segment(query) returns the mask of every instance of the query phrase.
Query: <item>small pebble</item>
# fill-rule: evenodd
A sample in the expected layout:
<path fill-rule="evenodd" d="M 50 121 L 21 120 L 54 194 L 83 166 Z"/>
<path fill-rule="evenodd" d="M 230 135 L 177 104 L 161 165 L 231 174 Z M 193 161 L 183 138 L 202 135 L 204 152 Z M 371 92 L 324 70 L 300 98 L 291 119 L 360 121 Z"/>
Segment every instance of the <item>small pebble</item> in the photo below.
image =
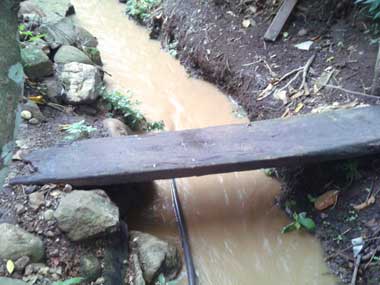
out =
<path fill-rule="evenodd" d="M 27 110 L 23 110 L 21 113 L 21 117 L 26 120 L 30 120 L 32 118 L 32 114 L 31 112 Z"/>
<path fill-rule="evenodd" d="M 21 257 L 14 262 L 15 267 L 16 271 L 22 272 L 30 262 L 30 258 L 28 256 L 24 256 L 22 257 Z"/>
<path fill-rule="evenodd" d="M 36 125 L 40 123 L 38 119 L 34 118 L 32 118 L 27 122 L 32 125 Z"/>
<path fill-rule="evenodd" d="M 306 36 L 308 32 L 306 29 L 302 28 L 300 31 L 299 29 L 298 36 L 303 37 L 301 36 Z"/>

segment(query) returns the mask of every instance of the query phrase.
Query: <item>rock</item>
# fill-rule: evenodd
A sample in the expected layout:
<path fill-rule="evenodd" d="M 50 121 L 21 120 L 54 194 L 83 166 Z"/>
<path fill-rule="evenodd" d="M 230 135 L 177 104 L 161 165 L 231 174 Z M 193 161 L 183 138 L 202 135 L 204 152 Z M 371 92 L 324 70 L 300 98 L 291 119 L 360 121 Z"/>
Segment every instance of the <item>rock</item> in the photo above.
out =
<path fill-rule="evenodd" d="M 98 112 L 98 109 L 97 111 L 96 107 L 88 105 L 78 105 L 75 109 L 75 113 L 83 115 L 94 116 L 96 116 Z"/>
<path fill-rule="evenodd" d="M 26 276 L 31 275 L 37 273 L 43 275 L 47 275 L 49 271 L 49 267 L 42 263 L 34 263 L 27 265 L 25 269 L 24 275 Z"/>
<path fill-rule="evenodd" d="M 299 29 L 298 36 L 302 37 L 307 35 L 308 31 L 304 28 L 303 27 L 300 31 Z"/>
<path fill-rule="evenodd" d="M 103 127 L 107 130 L 108 134 L 112 137 L 127 136 L 130 131 L 128 133 L 128 127 L 121 121 L 117 119 L 113 118 L 108 118 L 103 120 Z"/>
<path fill-rule="evenodd" d="M 44 14 L 43 19 L 44 22 L 54 24 L 58 22 L 67 16 L 74 14 L 75 12 L 73 5 L 70 2 L 70 0 L 51 1 L 52 0 L 30 0 L 26 1 L 29 2 L 40 8 Z"/>
<path fill-rule="evenodd" d="M 29 195 L 29 204 L 32 209 L 36 210 L 40 208 L 45 202 L 45 198 L 43 193 L 41 192 L 35 192 Z"/>
<path fill-rule="evenodd" d="M 64 100 L 68 103 L 73 104 L 92 103 L 99 97 L 100 89 L 102 85 L 102 78 L 100 73 L 97 67 L 91 65 L 80 63 L 69 63 L 61 66 L 58 73 L 58 77 L 63 87 L 64 91 Z"/>
<path fill-rule="evenodd" d="M 145 285 L 146 283 L 144 279 L 142 271 L 138 258 L 137 254 L 133 253 L 135 254 L 131 254 L 131 268 L 134 273 L 133 275 L 133 279 L 132 284 L 135 285 Z"/>
<path fill-rule="evenodd" d="M 46 119 L 45 117 L 40 110 L 38 105 L 34 102 L 30 100 L 28 100 L 27 103 L 23 104 L 22 109 L 28 111 L 33 115 L 31 116 L 39 121 L 46 121 Z"/>
<path fill-rule="evenodd" d="M 164 273 L 169 279 L 174 278 L 180 268 L 180 259 L 179 254 L 176 248 L 166 242 L 159 239 L 152 235 L 136 231 L 130 231 L 130 247 L 136 250 L 145 281 L 149 284 L 153 281 L 153 278 L 157 277 L 160 273 Z"/>
<path fill-rule="evenodd" d="M 31 119 L 27 122 L 32 125 L 36 125 L 40 123 L 40 121 L 38 119 L 34 118 Z"/>
<path fill-rule="evenodd" d="M 94 237 L 100 234 L 114 232 L 117 230 L 119 223 L 119 210 L 110 200 L 103 190 L 94 190 L 90 191 L 76 190 L 67 194 L 62 198 L 58 207 L 54 214 L 59 228 L 66 233 L 71 240 L 76 241 Z"/>
<path fill-rule="evenodd" d="M 17 215 L 20 215 L 26 212 L 26 207 L 23 206 L 25 205 L 20 204 L 16 204 L 15 207 L 14 206 Z"/>
<path fill-rule="evenodd" d="M 57 78 L 53 77 L 48 77 L 50 78 L 45 78 L 42 83 L 46 96 L 54 103 L 60 103 L 60 101 L 62 94 L 63 88 L 62 90 L 62 85 L 59 83 Z"/>
<path fill-rule="evenodd" d="M 53 74 L 53 64 L 45 53 L 41 50 L 35 47 L 32 46 L 21 49 L 21 56 L 25 74 L 32 80 L 40 80 L 44 78 Z"/>
<path fill-rule="evenodd" d="M 81 276 L 85 278 L 89 281 L 93 281 L 100 277 L 102 270 L 101 265 L 97 257 L 93 255 L 86 255 L 81 257 L 80 264 L 80 272 Z"/>
<path fill-rule="evenodd" d="M 98 278 L 95 282 L 95 285 L 103 285 L 105 281 L 104 277 L 102 277 Z"/>
<path fill-rule="evenodd" d="M 45 220 L 48 221 L 50 221 L 54 219 L 54 210 L 50 209 L 49 209 L 45 211 L 43 215 Z"/>
<path fill-rule="evenodd" d="M 93 64 L 90 58 L 83 52 L 77 48 L 72 46 L 68 46 L 64 45 L 66 46 L 61 46 L 56 53 L 54 57 L 54 62 L 58 64 L 63 64 L 75 62 L 87 64 Z"/>
<path fill-rule="evenodd" d="M 84 47 L 84 53 L 90 58 L 92 62 L 99 66 L 103 65 L 100 54 L 100 51 L 95 47 Z"/>
<path fill-rule="evenodd" d="M 16 271 L 22 272 L 30 262 L 30 258 L 28 256 L 25 256 L 21 257 L 14 262 Z"/>
<path fill-rule="evenodd" d="M 16 260 L 21 257 L 28 256 L 34 262 L 41 260 L 44 255 L 44 249 L 42 240 L 38 237 L 14 225 L 3 223 L 5 224 L 0 224 L 0 258 L 7 259 Z"/>
<path fill-rule="evenodd" d="M 56 49 L 61 46 L 64 45 L 82 47 L 97 47 L 98 43 L 97 39 L 89 32 L 85 29 L 81 27 L 76 26 L 70 18 L 66 18 L 55 24 L 43 24 L 38 28 L 38 32 L 46 35 L 44 39 L 49 45 L 52 49 Z"/>
<path fill-rule="evenodd" d="M 30 120 L 32 117 L 32 113 L 30 111 L 26 110 L 25 110 L 21 112 L 21 118 L 25 119 L 26 120 Z"/>
<path fill-rule="evenodd" d="M 24 42 L 21 42 L 21 44 L 23 48 L 28 47 L 33 47 L 37 48 L 41 50 L 46 54 L 49 55 L 50 53 L 50 49 L 48 43 L 41 39 L 36 39 L 36 40 Z"/>
<path fill-rule="evenodd" d="M 37 15 L 42 18 L 42 17 L 46 17 L 46 15 L 40 7 L 39 5 L 30 0 L 28 0 L 20 3 L 20 6 L 18 12 L 18 17 L 21 18 L 26 14 L 28 15 L 33 14 Z"/>
<path fill-rule="evenodd" d="M 3 285 L 28 285 L 27 283 L 22 280 L 9 278 L 5 277 L 0 277 L 0 284 Z"/>

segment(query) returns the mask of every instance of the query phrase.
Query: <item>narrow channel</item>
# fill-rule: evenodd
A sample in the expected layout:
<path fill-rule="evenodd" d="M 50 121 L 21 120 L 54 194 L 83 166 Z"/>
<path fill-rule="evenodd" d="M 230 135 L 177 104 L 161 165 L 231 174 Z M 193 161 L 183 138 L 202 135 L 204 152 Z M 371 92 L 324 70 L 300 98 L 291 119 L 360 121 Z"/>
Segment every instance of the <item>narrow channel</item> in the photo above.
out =
<path fill-rule="evenodd" d="M 280 186 L 278 182 L 264 175 L 262 171 L 243 172 L 182 179 L 178 180 L 179 194 L 187 221 L 193 253 L 200 285 L 212 284 L 225 285 L 229 284 L 258 285 L 280 284 L 285 285 L 303 285 L 307 284 L 324 285 L 336 284 L 335 278 L 330 275 L 324 262 L 320 246 L 316 239 L 305 233 L 281 234 L 281 228 L 289 222 L 284 213 L 274 205 L 275 196 L 279 194 Z M 111 88 L 126 92 L 129 89 L 141 103 L 141 109 L 151 120 L 164 120 L 167 130 L 177 130 L 226 124 L 247 123 L 247 119 L 236 116 L 236 107 L 231 100 L 212 85 L 200 80 L 190 78 L 180 63 L 160 48 L 160 42 L 149 40 L 147 30 L 138 26 L 124 14 L 125 7 L 113 0 L 72 0 L 77 12 L 76 20 L 84 27 L 97 36 L 105 70 L 113 75 L 105 79 Z M 154 201 L 141 212 L 136 219 L 128 221 L 132 228 L 149 232 L 179 244 L 175 218 L 171 202 L 170 181 L 157 181 Z M 186 284 L 185 273 L 181 273 L 178 284 Z"/>

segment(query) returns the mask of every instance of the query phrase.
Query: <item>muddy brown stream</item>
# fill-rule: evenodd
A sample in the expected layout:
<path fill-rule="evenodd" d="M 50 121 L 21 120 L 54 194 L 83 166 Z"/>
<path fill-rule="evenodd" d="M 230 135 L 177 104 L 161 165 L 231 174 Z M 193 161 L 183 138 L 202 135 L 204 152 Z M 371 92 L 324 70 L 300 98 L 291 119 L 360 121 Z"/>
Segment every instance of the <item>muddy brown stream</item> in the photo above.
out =
<path fill-rule="evenodd" d="M 192 249 L 200 284 L 216 284 L 267 285 L 271 284 L 294 285 L 316 284 L 321 285 L 335 284 L 335 279 L 329 274 L 323 259 L 320 246 L 316 239 L 305 233 L 280 234 L 281 228 L 289 222 L 285 215 L 274 204 L 274 199 L 281 189 L 278 182 L 265 176 L 262 171 L 243 172 L 182 179 L 178 179 L 179 194 L 187 221 Z M 100 50 L 106 71 L 113 77 L 106 77 L 107 84 L 111 88 L 126 92 L 129 89 L 141 103 L 141 109 L 148 118 L 154 120 L 164 120 L 167 130 L 177 130 L 226 124 L 245 123 L 248 119 L 236 117 L 236 105 L 215 87 L 203 81 L 190 78 L 178 61 L 162 50 L 158 41 L 149 40 L 147 31 L 130 20 L 123 13 L 125 8 L 115 0 L 72 0 L 77 12 L 76 20 L 91 32 L 98 37 Z M 178 243 L 178 235 L 171 200 L 169 181 L 157 181 L 154 201 L 142 211 L 134 220 L 128 221 L 131 228 L 146 231 L 164 238 Z M 178 284 L 186 284 L 186 277 L 184 272 L 180 275 Z"/>

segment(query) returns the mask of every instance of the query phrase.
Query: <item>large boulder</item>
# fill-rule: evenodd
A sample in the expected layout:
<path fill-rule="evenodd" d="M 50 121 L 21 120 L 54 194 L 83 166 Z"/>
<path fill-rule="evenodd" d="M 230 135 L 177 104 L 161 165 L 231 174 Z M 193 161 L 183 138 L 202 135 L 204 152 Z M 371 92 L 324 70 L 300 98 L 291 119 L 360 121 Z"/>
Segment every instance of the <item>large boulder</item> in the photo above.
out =
<path fill-rule="evenodd" d="M 119 223 L 119 210 L 110 200 L 103 190 L 95 190 L 89 191 L 77 190 L 68 194 L 62 198 L 58 207 L 54 214 L 59 228 L 66 233 L 69 238 L 74 241 L 82 240 L 100 235 L 101 234 L 113 232 L 117 230 Z"/>
<path fill-rule="evenodd" d="M 44 39 L 49 45 L 52 49 L 56 49 L 63 45 L 74 45 L 80 47 L 97 47 L 98 43 L 97 39 L 89 32 L 85 29 L 81 27 L 76 26 L 71 18 L 65 18 L 55 24 L 43 24 L 38 28 L 38 32 L 45 35 Z"/>
<path fill-rule="evenodd" d="M 14 225 L 4 223 L 0 225 L 0 258 L 7 259 L 16 260 L 21 257 L 27 256 L 34 262 L 40 261 L 44 255 L 44 249 L 42 240 L 38 237 Z"/>
<path fill-rule="evenodd" d="M 54 24 L 58 22 L 67 16 L 75 13 L 74 7 L 70 2 L 70 0 L 61 0 L 57 1 L 45 0 L 28 0 L 21 3 L 21 8 L 19 12 L 19 16 L 26 14 L 30 14 L 35 13 L 42 17 L 44 22 Z"/>
<path fill-rule="evenodd" d="M 0 277 L 0 284 L 3 285 L 27 285 L 27 283 L 22 280 L 10 278 L 4 277 Z"/>
<path fill-rule="evenodd" d="M 72 46 L 68 46 L 64 45 L 66 46 L 61 46 L 56 53 L 54 57 L 54 62 L 58 64 L 65 64 L 75 62 L 87 64 L 93 64 L 90 58 L 83 52 L 77 48 Z"/>
<path fill-rule="evenodd" d="M 71 104 L 76 104 L 91 103 L 95 101 L 99 96 L 101 90 L 102 82 L 102 77 L 100 72 L 96 66 L 80 63 L 75 62 L 62 65 L 58 69 L 58 78 L 61 83 L 64 90 L 64 101 Z"/>
<path fill-rule="evenodd" d="M 181 265 L 179 254 L 177 248 L 164 241 L 163 241 L 152 235 L 136 231 L 130 231 L 130 246 L 134 252 L 137 252 L 140 265 L 142 269 L 145 281 L 149 284 L 162 273 L 170 279 L 175 277 L 179 270 Z"/>
<path fill-rule="evenodd" d="M 43 51 L 38 48 L 33 46 L 29 46 L 21 50 L 21 56 L 25 74 L 32 80 L 41 80 L 45 77 L 49 76 L 53 74 L 53 64 L 48 57 Z"/>
<path fill-rule="evenodd" d="M 132 132 L 129 130 L 127 126 L 121 121 L 117 119 L 113 118 L 107 118 L 103 120 L 103 126 L 107 132 L 109 136 L 114 137 L 125 136 Z"/>

